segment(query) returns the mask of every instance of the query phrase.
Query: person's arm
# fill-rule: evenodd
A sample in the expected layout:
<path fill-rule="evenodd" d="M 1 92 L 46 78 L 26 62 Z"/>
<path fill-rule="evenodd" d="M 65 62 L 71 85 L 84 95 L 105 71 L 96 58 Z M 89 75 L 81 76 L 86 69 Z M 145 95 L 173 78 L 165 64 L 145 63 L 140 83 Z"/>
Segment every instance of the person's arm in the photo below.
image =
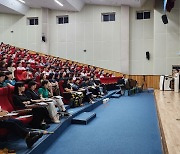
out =
<path fill-rule="evenodd" d="M 13 97 L 13 101 L 14 105 L 18 108 L 25 109 L 26 108 L 25 103 L 23 103 L 19 97 L 19 96 L 14 95 Z"/>

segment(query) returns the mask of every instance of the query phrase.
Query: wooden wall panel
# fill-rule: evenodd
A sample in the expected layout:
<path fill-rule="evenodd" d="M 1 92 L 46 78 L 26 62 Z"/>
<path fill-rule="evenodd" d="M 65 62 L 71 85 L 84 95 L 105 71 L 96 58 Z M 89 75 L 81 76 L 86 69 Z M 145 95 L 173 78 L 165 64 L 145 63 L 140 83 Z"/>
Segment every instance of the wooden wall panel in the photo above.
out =
<path fill-rule="evenodd" d="M 146 85 L 147 83 L 147 88 L 150 88 L 159 89 L 159 85 L 160 77 L 159 75 L 145 75 L 145 81 Z M 142 75 L 130 75 L 129 78 L 132 79 L 136 80 L 137 81 L 139 86 L 141 86 L 143 83 L 143 78 L 144 76 Z"/>

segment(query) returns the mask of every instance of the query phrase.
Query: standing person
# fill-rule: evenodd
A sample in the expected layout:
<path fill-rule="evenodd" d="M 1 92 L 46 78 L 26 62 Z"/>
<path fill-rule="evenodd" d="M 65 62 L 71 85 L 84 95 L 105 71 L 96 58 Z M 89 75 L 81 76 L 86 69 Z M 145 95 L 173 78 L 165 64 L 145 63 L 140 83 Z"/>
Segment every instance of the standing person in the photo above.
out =
<path fill-rule="evenodd" d="M 31 114 L 33 115 L 33 119 L 30 124 L 32 126 L 30 127 L 41 129 L 45 129 L 49 126 L 46 125 L 43 125 L 42 123 L 44 120 L 49 118 L 47 110 L 45 108 L 38 105 L 32 105 L 32 103 L 31 101 L 24 93 L 25 90 L 24 83 L 20 82 L 16 82 L 14 90 L 13 101 L 15 107 L 19 109 L 29 109 L 31 110 L 30 113 Z"/>

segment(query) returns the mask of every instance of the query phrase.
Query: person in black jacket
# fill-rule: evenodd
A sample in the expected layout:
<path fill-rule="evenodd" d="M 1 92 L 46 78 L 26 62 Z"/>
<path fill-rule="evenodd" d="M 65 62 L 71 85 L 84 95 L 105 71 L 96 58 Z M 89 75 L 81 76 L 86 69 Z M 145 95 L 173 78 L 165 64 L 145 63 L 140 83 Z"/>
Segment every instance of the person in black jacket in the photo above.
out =
<path fill-rule="evenodd" d="M 40 97 L 40 95 L 35 91 L 36 87 L 36 82 L 34 81 L 30 81 L 28 84 L 28 88 L 25 92 L 25 95 L 32 101 L 30 102 L 36 103 L 45 102 L 43 103 L 47 104 L 47 106 L 46 110 L 48 111 L 50 119 L 53 121 L 51 122 L 59 123 L 59 119 L 58 121 L 59 117 L 58 119 L 59 116 L 55 107 L 54 103 L 52 102 L 46 102 L 45 98 Z"/>
<path fill-rule="evenodd" d="M 42 125 L 42 123 L 44 120 L 49 118 L 49 115 L 46 108 L 42 107 L 38 105 L 34 105 L 31 101 L 24 93 L 25 90 L 24 83 L 20 82 L 17 82 L 15 85 L 14 93 L 13 98 L 13 102 L 16 108 L 19 109 L 31 109 L 30 115 L 31 114 L 33 115 L 33 119 L 30 124 L 32 128 L 36 128 L 45 129 L 49 127 L 50 126 L 45 125 Z"/>
<path fill-rule="evenodd" d="M 7 116 L 8 112 L 4 110 L 1 110 L 0 108 L 0 128 L 5 128 L 12 131 L 13 132 L 22 138 L 24 138 L 29 149 L 30 148 L 31 148 L 36 141 L 40 138 L 42 137 L 43 133 L 39 132 L 35 132 L 28 130 L 20 120 L 14 119 L 10 117 Z"/>

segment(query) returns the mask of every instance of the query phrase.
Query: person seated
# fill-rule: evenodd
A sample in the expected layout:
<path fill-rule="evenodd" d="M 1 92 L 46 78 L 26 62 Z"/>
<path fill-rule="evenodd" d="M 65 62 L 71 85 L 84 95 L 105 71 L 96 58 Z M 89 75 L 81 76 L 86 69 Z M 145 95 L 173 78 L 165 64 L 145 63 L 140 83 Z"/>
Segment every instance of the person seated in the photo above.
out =
<path fill-rule="evenodd" d="M 16 81 L 13 79 L 13 77 L 12 72 L 9 71 L 4 74 L 6 74 L 6 78 L 5 83 L 10 86 L 15 86 Z"/>
<path fill-rule="evenodd" d="M 7 71 L 6 64 L 6 62 L 2 61 L 0 61 L 0 71 Z"/>
<path fill-rule="evenodd" d="M 60 95 L 59 85 L 57 81 L 55 79 L 55 74 L 54 73 L 50 73 L 48 79 L 49 82 L 51 83 L 53 94 L 56 96 Z"/>
<path fill-rule="evenodd" d="M 25 92 L 26 96 L 31 100 L 31 102 L 35 103 L 39 103 L 44 102 L 46 105 L 47 103 L 47 109 L 49 113 L 50 119 L 51 117 L 52 122 L 57 123 L 59 123 L 60 122 L 58 118 L 59 118 L 59 116 L 56 109 L 54 104 L 53 101 L 49 101 L 47 102 L 44 98 L 40 97 L 40 95 L 35 91 L 36 87 L 36 85 L 37 85 L 35 81 L 30 81 L 28 84 L 28 88 Z"/>
<path fill-rule="evenodd" d="M 84 97 L 83 92 L 85 90 L 81 91 L 78 84 L 78 80 L 75 84 L 72 77 L 71 79 L 64 80 L 64 82 L 62 86 L 63 86 L 65 92 L 69 93 L 72 101 L 71 103 L 71 107 L 74 107 L 83 106 L 83 101 Z"/>
<path fill-rule="evenodd" d="M 8 116 L 8 111 L 2 110 L 0 106 L 0 128 L 4 128 L 9 130 L 13 132 L 17 135 L 22 138 L 24 138 L 28 148 L 31 148 L 35 142 L 43 136 L 43 133 L 41 132 L 35 132 L 31 131 L 25 127 L 23 123 L 20 120 L 12 118 L 11 116 Z M 45 131 L 44 133 L 46 133 Z"/>
<path fill-rule="evenodd" d="M 24 70 L 25 71 L 26 70 L 25 67 L 22 66 L 22 62 L 20 61 L 18 61 L 17 64 L 17 68 L 15 69 L 20 70 Z"/>
<path fill-rule="evenodd" d="M 34 60 L 32 55 L 31 55 L 28 61 L 28 63 L 35 63 L 35 60 Z"/>
<path fill-rule="evenodd" d="M 42 123 L 44 120 L 49 119 L 49 115 L 46 109 L 46 108 L 43 107 L 39 105 L 34 105 L 31 101 L 24 93 L 25 89 L 24 84 L 23 82 L 16 82 L 14 90 L 13 99 L 13 103 L 16 109 L 21 110 L 25 110 L 26 112 L 26 109 L 31 109 L 28 111 L 30 111 L 29 113 L 33 115 L 33 118 L 30 124 L 30 125 L 32 128 L 45 129 L 49 127 L 48 125 Z"/>
<path fill-rule="evenodd" d="M 14 61 L 9 61 L 7 66 L 7 70 L 11 72 L 12 72 L 13 80 L 15 78 L 14 73 L 14 71 L 17 69 L 13 66 L 16 65 L 12 62 Z"/>
<path fill-rule="evenodd" d="M 4 72 L 0 72 L 0 88 L 8 86 L 7 85 L 7 83 L 5 81 L 5 73 Z"/>
<path fill-rule="evenodd" d="M 32 69 L 31 64 L 32 63 L 28 62 L 26 64 L 26 70 L 33 70 L 33 67 Z"/>
<path fill-rule="evenodd" d="M 69 115 L 69 114 L 66 110 L 63 102 L 61 96 L 53 96 L 53 93 L 48 90 L 49 86 L 49 82 L 48 80 L 44 80 L 43 82 L 42 80 L 41 86 L 42 87 L 38 89 L 38 92 L 40 96 L 40 98 L 44 98 L 48 100 L 52 100 L 52 101 L 54 104 L 55 105 L 59 108 L 59 110 L 65 114 Z M 51 97 L 50 98 L 50 99 L 47 98 Z"/>
<path fill-rule="evenodd" d="M 88 87 L 89 91 L 93 93 L 93 95 L 97 96 L 98 97 L 102 97 L 101 93 L 102 95 L 103 93 L 100 86 L 98 85 L 96 85 L 96 84 L 93 77 L 90 77 L 88 84 Z"/>
<path fill-rule="evenodd" d="M 25 71 L 23 71 L 21 77 L 22 75 L 22 79 L 27 85 L 28 83 L 28 82 L 34 79 L 33 72 L 33 70 L 32 69 L 28 69 Z"/>
<path fill-rule="evenodd" d="M 88 86 L 88 82 L 87 77 L 83 77 L 85 78 L 82 78 L 82 81 L 79 85 L 79 87 L 83 92 L 84 97 L 83 102 L 88 102 L 92 104 L 94 103 L 93 99 L 94 100 L 92 93 L 92 92 L 89 91 Z"/>

